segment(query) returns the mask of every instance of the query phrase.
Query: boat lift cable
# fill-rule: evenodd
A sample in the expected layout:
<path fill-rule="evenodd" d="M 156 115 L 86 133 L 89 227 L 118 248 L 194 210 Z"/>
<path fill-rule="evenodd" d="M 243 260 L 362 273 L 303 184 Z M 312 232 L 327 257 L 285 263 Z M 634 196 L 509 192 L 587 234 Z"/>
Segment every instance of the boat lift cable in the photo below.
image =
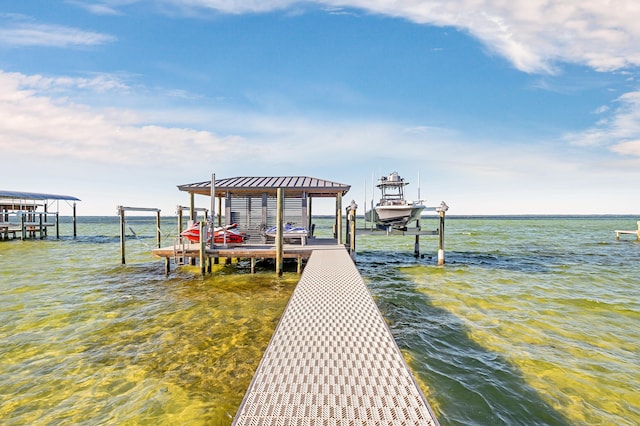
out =
<path fill-rule="evenodd" d="M 135 231 L 134 230 L 131 225 L 133 223 L 141 223 L 145 224 L 149 222 L 145 220 L 139 220 L 139 221 L 127 219 L 125 219 L 125 223 L 131 232 L 133 236 L 139 239 Z M 177 235 L 172 232 L 168 232 L 163 231 L 161 227 L 158 227 L 156 224 L 155 228 L 155 232 L 157 232 L 161 235 L 163 236 L 163 240 L 166 241 L 166 240 L 171 238 L 172 239 Z"/>
<path fill-rule="evenodd" d="M 131 232 L 134 237 L 143 244 L 146 248 L 151 249 L 151 247 L 142 240 L 133 229 L 131 225 L 130 226 L 129 221 L 125 221 L 125 223 Z"/>

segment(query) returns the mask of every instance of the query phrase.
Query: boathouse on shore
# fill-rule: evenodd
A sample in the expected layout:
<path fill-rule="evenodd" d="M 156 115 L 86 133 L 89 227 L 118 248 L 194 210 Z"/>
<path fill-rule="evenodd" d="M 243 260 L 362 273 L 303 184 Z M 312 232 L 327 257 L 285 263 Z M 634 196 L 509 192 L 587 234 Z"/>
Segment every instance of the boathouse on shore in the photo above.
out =
<path fill-rule="evenodd" d="M 72 202 L 73 236 L 76 237 L 76 201 L 81 201 L 78 198 L 66 195 L 0 190 L 0 239 L 18 238 L 23 239 L 39 237 L 41 240 L 47 236 L 49 227 L 55 227 L 56 233 L 56 238 L 59 238 L 59 201 Z"/>

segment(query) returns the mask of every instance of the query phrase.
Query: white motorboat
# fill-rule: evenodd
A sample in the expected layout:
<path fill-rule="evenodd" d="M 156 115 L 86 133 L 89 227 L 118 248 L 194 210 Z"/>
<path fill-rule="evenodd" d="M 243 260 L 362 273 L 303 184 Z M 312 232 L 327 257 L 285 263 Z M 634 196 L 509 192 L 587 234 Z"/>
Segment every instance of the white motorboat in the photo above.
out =
<path fill-rule="evenodd" d="M 421 201 L 406 201 L 404 194 L 404 187 L 409 183 L 399 176 L 397 172 L 394 172 L 389 175 L 381 177 L 378 181 L 377 187 L 381 190 L 381 199 L 374 209 L 365 213 L 366 220 L 376 223 L 377 226 L 386 228 L 390 227 L 402 230 L 406 230 L 407 225 L 416 220 L 420 217 L 422 211 L 426 208 Z"/>

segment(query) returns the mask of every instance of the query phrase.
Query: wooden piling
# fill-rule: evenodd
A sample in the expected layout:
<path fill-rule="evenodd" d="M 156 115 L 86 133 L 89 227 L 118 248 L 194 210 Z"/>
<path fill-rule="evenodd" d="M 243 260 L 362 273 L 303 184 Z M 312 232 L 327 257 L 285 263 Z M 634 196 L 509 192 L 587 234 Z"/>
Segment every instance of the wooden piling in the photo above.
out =
<path fill-rule="evenodd" d="M 58 239 L 60 238 L 59 225 L 59 214 L 57 211 L 55 214 L 55 223 L 56 235 L 56 239 Z"/>
<path fill-rule="evenodd" d="M 21 228 L 21 232 L 22 240 L 24 240 L 27 238 L 26 223 L 26 216 L 24 212 L 21 212 L 20 214 Z"/>
<path fill-rule="evenodd" d="M 438 260 L 438 265 L 445 265 L 444 244 L 445 217 L 446 208 L 441 207 L 439 210 L 439 215 L 440 219 L 439 226 L 439 239 Z"/>
<path fill-rule="evenodd" d="M 353 199 L 348 208 L 347 222 L 348 224 L 348 233 L 349 251 L 351 258 L 355 260 L 356 250 L 356 219 L 357 205 Z"/>
<path fill-rule="evenodd" d="M 161 222 L 160 211 L 159 209 L 156 213 L 156 222 L 157 248 L 161 248 Z"/>
<path fill-rule="evenodd" d="M 283 188 L 277 188 L 276 195 L 277 193 L 277 207 L 276 220 L 277 224 L 276 229 L 276 236 L 275 240 L 276 248 L 276 273 L 279 277 L 282 275 L 284 263 L 283 260 L 283 230 L 284 222 L 283 224 L 284 208 L 284 192 Z"/>
<path fill-rule="evenodd" d="M 417 232 L 415 236 L 414 249 L 414 257 L 417 258 L 420 256 L 420 247 L 419 245 L 420 241 L 420 237 L 418 233 Z M 420 219 L 416 220 L 416 226 L 419 230 L 420 229 Z"/>
<path fill-rule="evenodd" d="M 199 255 L 201 275 L 204 277 L 206 273 L 205 257 L 206 245 L 206 236 L 207 230 L 204 221 L 200 221 L 199 226 L 199 247 L 200 245 Z"/>
<path fill-rule="evenodd" d="M 43 224 L 43 215 L 41 212 L 39 215 L 39 231 L 40 239 L 44 239 L 45 237 L 45 228 Z"/>
<path fill-rule="evenodd" d="M 126 264 L 125 255 L 125 211 L 122 206 L 118 206 L 118 211 L 120 219 L 120 244 L 121 260 L 121 264 Z"/>
<path fill-rule="evenodd" d="M 76 204 L 74 201 L 73 206 L 73 219 L 72 217 L 73 223 L 73 234 L 74 240 L 77 236 L 77 223 L 76 208 Z"/>

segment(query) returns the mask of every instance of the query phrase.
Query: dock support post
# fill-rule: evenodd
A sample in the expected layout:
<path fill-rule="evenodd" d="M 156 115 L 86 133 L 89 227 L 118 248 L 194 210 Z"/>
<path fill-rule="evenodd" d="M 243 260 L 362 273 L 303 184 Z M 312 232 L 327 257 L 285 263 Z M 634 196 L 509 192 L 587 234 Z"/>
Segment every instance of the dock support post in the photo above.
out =
<path fill-rule="evenodd" d="M 59 229 L 59 214 L 57 211 L 55 214 L 55 221 L 56 235 L 56 239 L 58 239 L 60 238 Z"/>
<path fill-rule="evenodd" d="M 125 212 L 124 208 L 122 206 L 118 206 L 118 211 L 120 219 L 120 242 L 121 260 L 121 264 L 125 264 L 126 263 L 125 258 L 125 217 L 124 219 Z"/>
<path fill-rule="evenodd" d="M 75 239 L 78 235 L 78 222 L 76 218 L 76 203 L 73 203 L 73 238 Z"/>
<path fill-rule="evenodd" d="M 250 260 L 251 270 L 251 274 L 254 274 L 255 272 L 255 264 L 256 262 L 255 257 L 251 257 Z"/>
<path fill-rule="evenodd" d="M 77 225 L 76 208 L 76 204 L 74 201 L 73 206 L 73 234 L 74 240 L 77 236 Z"/>
<path fill-rule="evenodd" d="M 42 230 L 44 237 L 48 237 L 48 227 L 46 226 L 48 219 L 47 212 L 48 214 L 48 205 L 45 201 L 44 206 L 44 221 L 45 225 L 43 230 Z"/>
<path fill-rule="evenodd" d="M 190 198 L 189 220 L 189 225 L 193 224 L 196 219 L 197 219 L 196 215 L 195 204 L 195 196 L 194 192 L 189 194 Z M 195 266 L 196 259 L 192 257 L 191 257 L 189 261 L 190 266 Z"/>
<path fill-rule="evenodd" d="M 440 221 L 439 224 L 439 238 L 438 261 L 438 265 L 440 266 L 445 264 L 444 249 L 444 241 L 445 219 L 445 214 L 449 207 L 443 201 L 440 206 L 435 210 L 439 212 Z"/>
<path fill-rule="evenodd" d="M 214 240 L 215 234 L 213 231 L 215 218 L 217 213 L 217 227 L 222 227 L 222 216 L 221 212 L 222 208 L 222 201 L 221 197 L 217 197 L 217 206 L 214 206 L 215 192 L 215 174 L 212 174 L 212 189 L 211 193 L 212 201 L 211 203 L 212 209 L 211 215 L 212 219 L 211 223 L 212 231 L 211 247 L 213 250 L 214 244 Z M 215 256 L 210 262 L 211 272 L 213 269 L 213 264 L 218 265 L 220 261 L 219 257 Z"/>
<path fill-rule="evenodd" d="M 44 239 L 45 235 L 44 235 L 43 216 L 43 215 L 41 212 L 39 215 L 39 237 L 40 239 Z"/>
<path fill-rule="evenodd" d="M 275 243 L 276 243 L 276 273 L 278 276 L 282 276 L 283 268 L 283 219 L 284 193 L 283 188 L 277 188 L 277 210 L 276 217 L 277 227 Z"/>
<path fill-rule="evenodd" d="M 20 214 L 21 228 L 21 232 L 22 240 L 24 240 L 27 238 L 26 227 L 26 216 L 24 212 L 21 212 Z"/>
<path fill-rule="evenodd" d="M 336 237 L 338 245 L 343 244 L 343 239 L 342 208 L 342 193 L 338 193 L 336 199 Z"/>
<path fill-rule="evenodd" d="M 347 234 L 349 246 L 349 250 L 352 260 L 356 261 L 355 260 L 356 252 L 356 217 L 357 205 L 355 201 L 356 200 L 352 200 L 348 208 L 347 217 L 347 223 L 348 227 Z"/>
<path fill-rule="evenodd" d="M 416 234 L 415 236 L 414 249 L 414 256 L 415 258 L 419 258 L 420 254 L 420 245 L 419 247 L 420 239 L 419 234 Z M 420 222 L 419 218 L 416 222 L 416 224 L 419 231 L 420 229 Z"/>
<path fill-rule="evenodd" d="M 156 220 L 157 244 L 157 248 L 161 248 L 161 210 L 158 210 L 156 216 Z"/>
<path fill-rule="evenodd" d="M 206 273 L 205 256 L 206 237 L 204 236 L 207 230 L 203 220 L 199 224 L 199 239 L 200 237 L 199 245 L 200 249 L 199 251 L 199 255 L 201 275 L 204 277 Z"/>
<path fill-rule="evenodd" d="M 308 216 L 309 216 L 308 211 L 308 196 L 306 192 L 303 192 L 302 196 L 301 205 L 301 222 L 302 226 L 306 226 L 308 231 L 309 229 L 310 231 L 310 226 L 308 225 L 309 221 Z"/>
<path fill-rule="evenodd" d="M 312 226 L 312 197 L 308 195 L 307 198 L 307 211 L 308 209 L 307 217 L 308 221 L 307 225 L 307 229 L 311 232 Z M 309 235 L 313 236 L 313 232 Z"/>

